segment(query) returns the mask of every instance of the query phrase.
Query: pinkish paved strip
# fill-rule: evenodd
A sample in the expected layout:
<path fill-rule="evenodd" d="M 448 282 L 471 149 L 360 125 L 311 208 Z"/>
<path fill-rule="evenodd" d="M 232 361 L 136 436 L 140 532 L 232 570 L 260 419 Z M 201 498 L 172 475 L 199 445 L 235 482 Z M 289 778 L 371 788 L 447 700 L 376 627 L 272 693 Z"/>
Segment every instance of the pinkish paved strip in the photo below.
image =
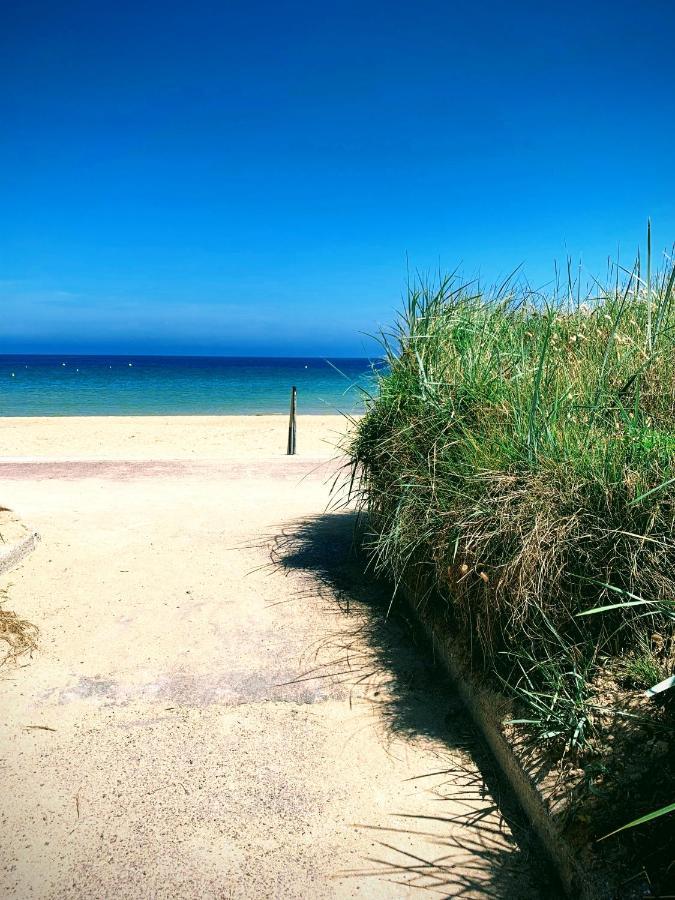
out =
<path fill-rule="evenodd" d="M 240 480 L 250 477 L 270 477 L 286 479 L 303 478 L 324 480 L 337 474 L 343 464 L 340 460 L 310 459 L 300 459 L 291 457 L 252 461 L 234 460 L 223 461 L 219 460 L 194 462 L 190 460 L 40 460 L 0 462 L 0 478 L 13 481 L 66 480 L 77 480 L 91 478 L 99 478 L 118 481 L 159 477 L 170 477 L 203 476 Z"/>

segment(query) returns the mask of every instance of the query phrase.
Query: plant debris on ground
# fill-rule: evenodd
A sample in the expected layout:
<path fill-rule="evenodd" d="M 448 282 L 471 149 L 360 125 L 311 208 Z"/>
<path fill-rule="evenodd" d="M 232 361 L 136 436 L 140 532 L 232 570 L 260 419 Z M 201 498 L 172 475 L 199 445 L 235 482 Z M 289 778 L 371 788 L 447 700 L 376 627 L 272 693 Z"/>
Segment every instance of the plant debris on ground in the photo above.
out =
<path fill-rule="evenodd" d="M 21 618 L 14 612 L 3 608 L 3 604 L 7 601 L 7 590 L 0 590 L 0 667 L 15 662 L 24 654 L 31 653 L 37 649 L 37 641 L 38 631 L 37 627 L 26 620 Z"/>

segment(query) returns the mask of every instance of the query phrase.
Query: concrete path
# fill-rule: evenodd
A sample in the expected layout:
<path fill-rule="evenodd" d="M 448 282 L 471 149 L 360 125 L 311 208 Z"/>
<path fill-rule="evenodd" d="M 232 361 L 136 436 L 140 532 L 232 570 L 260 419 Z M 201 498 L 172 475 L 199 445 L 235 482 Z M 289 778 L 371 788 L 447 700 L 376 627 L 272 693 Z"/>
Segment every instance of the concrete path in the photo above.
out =
<path fill-rule="evenodd" d="M 0 464 L 1 499 L 43 535 L 38 550 L 2 583 L 10 582 L 8 606 L 41 628 L 40 651 L 0 678 L 2 784 L 0 897 L 66 898 L 409 897 L 426 888 L 438 896 L 531 898 L 552 895 L 534 859 L 515 840 L 472 732 L 448 686 L 428 666 L 401 622 L 384 622 L 382 589 L 364 579 L 350 552 L 351 515 L 326 513 L 328 465 L 298 458 L 254 462 L 20 462 Z"/>

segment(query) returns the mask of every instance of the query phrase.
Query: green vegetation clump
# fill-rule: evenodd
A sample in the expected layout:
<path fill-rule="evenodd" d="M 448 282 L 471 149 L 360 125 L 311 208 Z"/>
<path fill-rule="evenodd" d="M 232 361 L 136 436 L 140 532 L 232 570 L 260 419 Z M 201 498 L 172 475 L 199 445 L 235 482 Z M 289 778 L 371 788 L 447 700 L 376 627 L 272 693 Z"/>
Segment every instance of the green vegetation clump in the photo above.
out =
<path fill-rule="evenodd" d="M 366 415 L 356 423 L 347 448 L 353 464 L 352 488 L 369 514 L 373 566 L 398 586 L 414 577 L 428 586 L 425 596 L 442 605 L 448 626 L 470 649 L 472 662 L 516 701 L 516 718 L 534 738 L 574 757 L 588 752 L 617 711 L 609 709 L 595 681 L 631 676 L 635 682 L 671 674 L 675 609 L 675 268 L 656 273 L 634 269 L 582 300 L 575 284 L 542 296 L 512 281 L 488 292 L 450 277 L 432 282 L 415 280 L 394 331 L 383 338 L 388 364 L 380 371 L 377 395 L 368 400 Z"/>

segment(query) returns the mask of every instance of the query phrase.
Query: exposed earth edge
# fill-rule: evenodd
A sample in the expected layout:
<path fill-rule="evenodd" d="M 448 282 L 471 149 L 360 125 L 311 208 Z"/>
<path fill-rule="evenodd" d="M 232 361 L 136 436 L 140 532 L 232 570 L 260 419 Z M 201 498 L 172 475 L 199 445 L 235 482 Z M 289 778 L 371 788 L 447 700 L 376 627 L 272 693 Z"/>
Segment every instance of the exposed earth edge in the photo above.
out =
<path fill-rule="evenodd" d="M 463 653 L 439 626 L 438 618 L 427 604 L 421 604 L 416 589 L 410 584 L 400 586 L 402 595 L 430 642 L 435 656 L 444 667 L 475 724 L 491 751 L 504 779 L 511 787 L 522 809 L 529 820 L 567 895 L 582 900 L 613 900 L 627 895 L 621 893 L 620 874 L 597 855 L 590 852 L 580 854 L 578 849 L 571 846 L 550 812 L 545 798 L 536 782 L 525 770 L 521 762 L 503 734 L 496 694 L 480 684 L 472 673 Z"/>

